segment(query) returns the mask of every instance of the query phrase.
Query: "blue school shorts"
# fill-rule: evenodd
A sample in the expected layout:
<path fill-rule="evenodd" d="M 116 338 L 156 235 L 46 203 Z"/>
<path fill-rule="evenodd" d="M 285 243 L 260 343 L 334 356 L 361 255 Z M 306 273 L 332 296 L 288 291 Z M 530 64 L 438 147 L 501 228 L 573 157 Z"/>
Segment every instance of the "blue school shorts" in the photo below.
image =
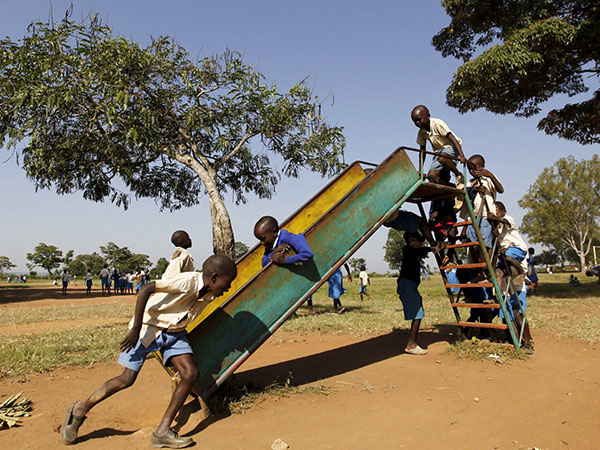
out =
<path fill-rule="evenodd" d="M 183 354 L 193 354 L 192 349 L 187 338 L 187 331 L 183 331 L 172 333 L 164 331 L 146 348 L 139 340 L 135 347 L 127 352 L 121 352 L 117 362 L 126 368 L 130 369 L 137 372 L 141 369 L 148 354 L 155 351 L 161 351 L 163 358 L 163 365 L 168 366 L 171 358 Z"/>
<path fill-rule="evenodd" d="M 86 286 L 89 288 L 93 287 L 92 286 L 92 280 L 87 280 L 86 282 Z"/>
<path fill-rule="evenodd" d="M 517 259 L 520 263 L 524 260 L 527 255 L 526 251 L 520 248 L 515 246 L 511 246 L 506 249 L 505 254 L 506 256 Z"/>
<path fill-rule="evenodd" d="M 478 219 L 478 223 L 483 240 L 487 248 L 492 248 L 494 238 L 491 224 L 486 218 Z M 476 232 L 473 226 L 469 225 L 467 229 L 467 237 L 470 242 L 474 242 L 478 241 Z"/>
<path fill-rule="evenodd" d="M 360 286 L 359 284 L 359 293 L 367 294 L 365 293 L 367 293 L 367 289 L 366 285 Z"/>
<path fill-rule="evenodd" d="M 519 305 L 517 300 L 517 296 L 513 295 L 509 297 L 507 302 L 508 314 L 511 320 L 515 320 L 514 317 L 513 309 L 517 309 L 520 313 Z M 525 312 L 527 304 L 526 294 L 526 290 L 518 292 L 518 298 L 520 301 L 524 312 Z M 505 318 L 502 311 L 500 308 L 499 315 L 500 318 Z"/>
<path fill-rule="evenodd" d="M 416 214 L 409 211 L 399 210 L 397 218 L 390 222 L 384 223 L 384 226 L 395 229 L 395 230 L 404 231 L 415 232 L 419 229 L 421 221 L 421 217 Z"/>
<path fill-rule="evenodd" d="M 424 312 L 422 302 L 422 298 L 418 290 L 418 286 L 416 282 L 412 280 L 404 278 L 399 278 L 397 281 L 397 292 L 403 305 L 405 320 L 412 320 L 424 318 Z"/>
<path fill-rule="evenodd" d="M 429 170 L 437 170 L 435 171 L 448 170 L 440 163 L 439 159 L 439 156 L 443 154 L 458 158 L 458 156 L 459 156 L 457 151 L 454 147 L 450 146 L 451 147 L 443 147 L 439 155 L 438 156 L 434 156 L 431 164 Z"/>
<path fill-rule="evenodd" d="M 107 277 L 101 277 L 101 282 L 102 286 L 109 286 L 109 282 Z"/>

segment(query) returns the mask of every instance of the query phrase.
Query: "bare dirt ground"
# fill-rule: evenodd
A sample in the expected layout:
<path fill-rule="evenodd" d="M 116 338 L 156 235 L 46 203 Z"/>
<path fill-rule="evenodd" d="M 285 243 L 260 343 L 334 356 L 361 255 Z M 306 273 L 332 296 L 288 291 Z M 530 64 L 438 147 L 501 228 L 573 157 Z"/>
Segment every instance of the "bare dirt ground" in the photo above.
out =
<path fill-rule="evenodd" d="M 183 428 L 184 434 L 194 436 L 197 449 L 270 449 L 274 440 L 280 438 L 294 449 L 339 449 L 458 448 L 462 449 L 509 448 L 587 449 L 598 448 L 600 437 L 600 351 L 597 344 L 560 340 L 550 334 L 536 333 L 536 354 L 528 360 L 499 364 L 461 359 L 444 353 L 454 328 L 449 326 L 447 331 L 423 333 L 421 341 L 431 352 L 423 358 L 406 354 L 402 350 L 407 336 L 389 334 L 365 336 L 277 333 L 254 354 L 239 370 L 234 382 L 265 386 L 276 380 L 283 381 L 291 373 L 293 386 L 328 386 L 329 395 L 300 394 L 282 398 L 270 398 L 239 415 L 216 416 L 199 423 L 191 419 Z M 0 395 L 5 396 L 22 390 L 35 404 L 32 416 L 24 419 L 22 427 L 0 431 L 0 449 L 41 449 L 62 448 L 57 431 L 69 404 L 88 395 L 104 381 L 120 372 L 119 365 L 115 364 L 90 368 L 58 369 L 51 373 L 31 376 L 23 383 L 0 379 Z M 148 361 L 134 386 L 99 405 L 82 426 L 76 448 L 103 449 L 148 449 L 151 432 L 161 417 L 170 395 L 170 380 L 156 361 Z M 31 299 L 29 305 L 62 303 L 81 299 L 59 297 Z M 116 297 L 96 298 L 92 301 L 113 301 Z M 57 322 L 54 329 L 73 325 Z M 122 301 L 133 302 L 133 296 Z"/>

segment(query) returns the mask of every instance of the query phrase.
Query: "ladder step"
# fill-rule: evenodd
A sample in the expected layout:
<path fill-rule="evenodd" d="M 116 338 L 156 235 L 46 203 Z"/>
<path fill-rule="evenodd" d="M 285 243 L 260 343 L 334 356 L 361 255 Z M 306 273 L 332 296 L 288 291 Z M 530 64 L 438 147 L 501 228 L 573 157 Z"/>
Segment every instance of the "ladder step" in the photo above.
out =
<path fill-rule="evenodd" d="M 484 328 L 497 329 L 508 329 L 508 326 L 505 324 L 486 323 L 476 322 L 458 322 L 458 325 L 462 327 Z"/>
<path fill-rule="evenodd" d="M 440 267 L 441 270 L 450 269 L 462 269 L 479 268 L 483 268 L 487 267 L 485 262 L 481 263 L 461 264 L 450 264 Z"/>
<path fill-rule="evenodd" d="M 456 284 L 446 284 L 445 287 L 450 288 L 468 288 L 489 287 L 493 287 L 493 283 L 489 282 L 482 282 L 480 283 L 476 283 Z"/>
<path fill-rule="evenodd" d="M 494 303 L 494 304 L 472 303 L 452 303 L 451 306 L 454 307 L 465 307 L 472 308 L 491 309 L 500 309 L 500 304 Z"/>
<path fill-rule="evenodd" d="M 466 243 L 454 244 L 448 245 L 444 248 L 450 249 L 451 248 L 461 248 L 465 247 L 478 246 L 480 245 L 479 242 L 467 242 Z"/>
<path fill-rule="evenodd" d="M 459 228 L 457 227 L 472 225 L 473 222 L 469 220 L 468 221 L 458 222 L 452 225 L 443 228 Z"/>

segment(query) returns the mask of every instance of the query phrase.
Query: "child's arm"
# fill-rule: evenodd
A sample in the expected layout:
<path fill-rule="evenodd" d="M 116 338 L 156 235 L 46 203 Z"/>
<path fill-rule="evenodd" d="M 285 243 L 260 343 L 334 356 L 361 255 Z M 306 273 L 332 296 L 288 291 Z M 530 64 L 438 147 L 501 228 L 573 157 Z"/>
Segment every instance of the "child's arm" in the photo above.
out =
<path fill-rule="evenodd" d="M 347 272 L 349 282 L 352 282 L 352 278 L 351 273 L 349 267 L 347 263 L 344 263 L 344 266 Z"/>
<path fill-rule="evenodd" d="M 297 262 L 305 261 L 313 257 L 313 253 L 310 248 L 310 247 L 302 233 L 295 235 L 291 234 L 289 238 L 290 242 L 289 245 L 295 250 L 297 254 L 287 257 L 284 256 L 283 252 L 278 252 L 273 254 L 270 261 L 280 264 L 293 264 Z"/>
<path fill-rule="evenodd" d="M 122 352 L 126 352 L 135 347 L 139 339 L 139 335 L 141 330 L 143 315 L 145 308 L 149 298 L 155 291 L 155 283 L 153 282 L 142 287 L 139 292 L 136 302 L 133 326 L 131 328 L 127 333 L 120 345 L 120 349 Z"/>
<path fill-rule="evenodd" d="M 460 160 L 463 164 L 467 164 L 467 160 L 463 152 L 462 147 L 461 145 L 453 134 L 452 132 L 451 132 L 446 135 L 454 149 L 458 152 Z"/>
<path fill-rule="evenodd" d="M 505 191 L 502 184 L 492 172 L 484 168 L 482 168 L 475 171 L 475 176 L 477 177 L 484 176 L 490 178 L 495 187 L 497 192 L 501 194 Z"/>
<path fill-rule="evenodd" d="M 501 218 L 491 213 L 488 213 L 487 215 L 487 219 L 491 221 L 495 221 L 504 225 L 506 225 L 510 228 L 512 228 L 512 226 L 510 222 L 506 219 L 505 218 Z"/>

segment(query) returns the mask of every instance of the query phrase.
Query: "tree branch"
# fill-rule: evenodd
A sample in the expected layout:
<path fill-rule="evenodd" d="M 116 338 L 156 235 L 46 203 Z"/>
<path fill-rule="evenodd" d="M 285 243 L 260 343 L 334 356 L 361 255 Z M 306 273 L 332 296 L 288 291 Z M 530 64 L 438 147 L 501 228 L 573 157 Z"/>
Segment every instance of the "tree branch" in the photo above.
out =
<path fill-rule="evenodd" d="M 260 133 L 256 131 L 248 134 L 244 136 L 231 152 L 222 159 L 217 163 L 215 165 L 215 170 L 221 167 L 229 161 L 236 154 L 237 154 L 247 141 Z"/>

